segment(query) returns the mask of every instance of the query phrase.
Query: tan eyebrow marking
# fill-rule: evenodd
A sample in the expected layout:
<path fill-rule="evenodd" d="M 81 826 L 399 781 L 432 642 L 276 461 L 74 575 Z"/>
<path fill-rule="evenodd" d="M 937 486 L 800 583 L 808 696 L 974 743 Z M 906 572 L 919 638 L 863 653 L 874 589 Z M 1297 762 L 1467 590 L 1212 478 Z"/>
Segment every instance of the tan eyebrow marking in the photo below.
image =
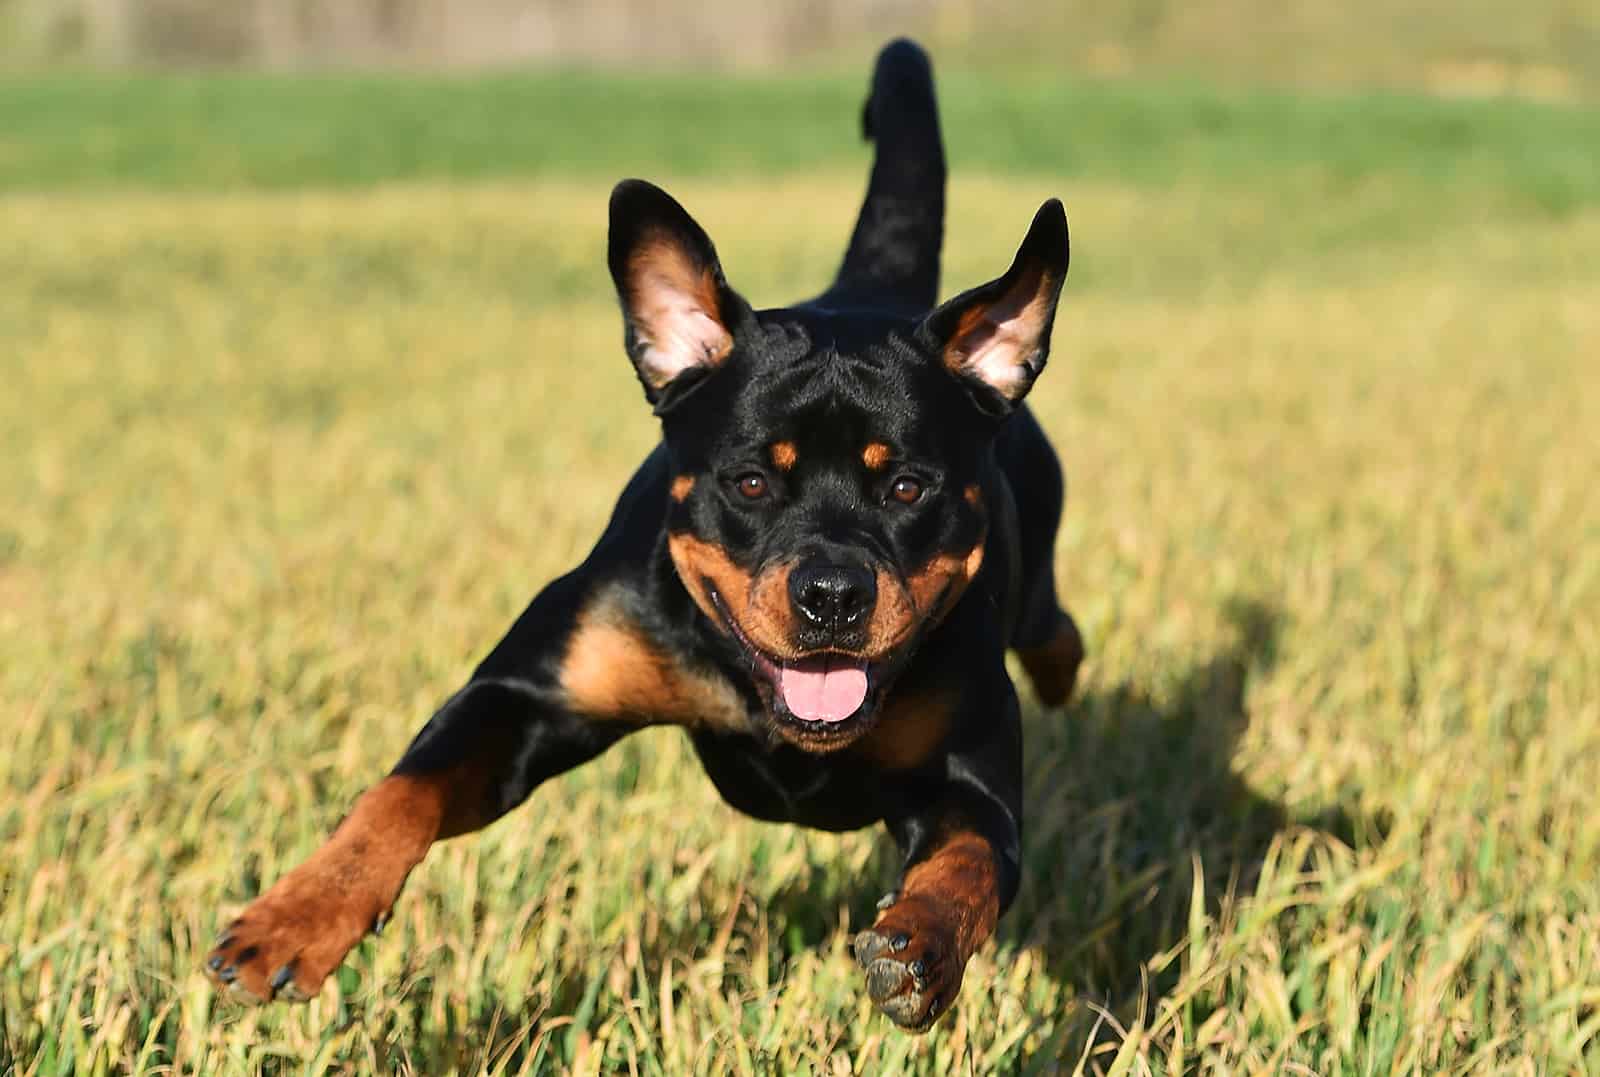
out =
<path fill-rule="evenodd" d="M 871 442 L 864 449 L 862 455 L 863 462 L 868 469 L 876 471 L 885 466 L 890 456 L 890 447 L 882 442 Z"/>
<path fill-rule="evenodd" d="M 793 467 L 797 459 L 797 450 L 794 442 L 785 440 L 773 443 L 770 448 L 770 455 L 774 464 L 779 470 L 788 471 Z"/>
<path fill-rule="evenodd" d="M 673 500 L 680 503 L 684 501 L 693 490 L 695 483 L 695 476 L 685 474 L 677 476 L 671 484 L 670 493 Z"/>

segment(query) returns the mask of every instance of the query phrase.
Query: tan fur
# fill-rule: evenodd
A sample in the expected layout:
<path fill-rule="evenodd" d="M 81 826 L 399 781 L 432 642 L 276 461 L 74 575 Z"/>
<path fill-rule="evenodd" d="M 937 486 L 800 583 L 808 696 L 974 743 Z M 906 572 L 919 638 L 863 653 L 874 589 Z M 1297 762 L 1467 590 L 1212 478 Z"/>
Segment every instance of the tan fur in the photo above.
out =
<path fill-rule="evenodd" d="M 797 460 L 797 449 L 794 442 L 788 440 L 775 442 L 771 445 L 769 451 L 772 462 L 780 471 L 788 471 L 793 468 Z"/>
<path fill-rule="evenodd" d="M 907 582 L 915 607 L 926 615 L 937 609 L 941 615 L 954 605 L 981 567 L 985 546 L 980 542 L 964 555 L 942 554 L 935 557 L 920 571 L 909 576 Z"/>
<path fill-rule="evenodd" d="M 877 573 L 878 601 L 868 628 L 867 654 L 873 657 L 888 653 L 905 641 L 925 619 L 939 620 L 951 610 L 980 570 L 984 554 L 984 544 L 981 540 L 964 555 L 938 554 L 920 569 L 906 577 L 904 584 L 891 573 L 881 570 Z"/>
<path fill-rule="evenodd" d="M 1019 650 L 1018 655 L 1040 701 L 1048 706 L 1057 706 L 1066 702 L 1071 696 L 1084 655 L 1084 647 L 1079 631 L 1070 620 L 1063 617 L 1056 635 L 1047 642 L 1036 647 Z"/>
<path fill-rule="evenodd" d="M 880 442 L 872 442 L 865 446 L 862 455 L 863 463 L 870 470 L 876 471 L 882 469 L 887 463 L 891 454 L 889 446 Z"/>
<path fill-rule="evenodd" d="M 971 829 L 953 829 L 941 835 L 933 851 L 906 872 L 899 893 L 899 900 L 882 916 L 876 929 L 883 932 L 885 922 L 894 923 L 901 914 L 914 923 L 894 925 L 900 930 L 928 930 L 925 926 L 914 922 L 938 909 L 942 927 L 953 934 L 962 964 L 992 935 L 999 913 L 998 875 L 994 851 L 986 839 Z"/>
<path fill-rule="evenodd" d="M 883 714 L 873 729 L 854 746 L 853 751 L 890 770 L 909 770 L 924 764 L 944 742 L 952 722 L 954 700 L 948 692 L 896 693 L 886 702 Z"/>
<path fill-rule="evenodd" d="M 730 616 L 748 639 L 769 656 L 786 660 L 802 656 L 792 644 L 793 626 L 787 591 L 788 565 L 775 566 L 754 579 L 733 563 L 721 548 L 686 533 L 669 534 L 669 551 L 682 581 L 700 610 L 721 627 Z M 867 629 L 867 641 L 859 654 L 869 660 L 879 660 L 907 641 L 926 618 L 940 619 L 950 611 L 981 568 L 985 547 L 981 540 L 964 555 L 940 554 L 903 581 L 883 568 L 877 572 L 878 600 Z M 716 610 L 706 586 L 707 581 L 716 589 L 726 613 Z"/>
<path fill-rule="evenodd" d="M 748 729 L 748 719 L 744 705 L 731 685 L 719 676 L 693 670 L 646 636 L 622 611 L 602 599 L 583 612 L 568 643 L 558 678 L 573 710 L 596 719 L 647 723 L 662 722 L 700 728 Z"/>
<path fill-rule="evenodd" d="M 694 476 L 685 474 L 677 476 L 673 481 L 670 488 L 670 495 L 673 501 L 680 503 L 686 500 L 694 488 L 696 480 Z"/>
<path fill-rule="evenodd" d="M 381 916 L 387 916 L 410 870 L 421 860 L 435 839 L 467 821 L 452 817 L 452 804 L 473 801 L 459 786 L 470 779 L 455 769 L 434 775 L 398 775 L 387 778 L 363 794 L 327 841 L 306 861 L 258 898 L 230 925 L 211 956 L 220 960 L 219 969 L 208 973 L 220 983 L 222 973 L 232 971 L 228 992 L 245 1001 L 266 1001 L 274 997 L 309 998 Z M 270 982 L 279 969 L 293 962 L 288 982 L 274 988 Z"/>
<path fill-rule="evenodd" d="M 792 566 L 781 564 L 768 569 L 755 578 L 733 563 L 723 549 L 686 533 L 672 533 L 668 540 L 669 551 L 681 580 L 697 605 L 713 623 L 724 627 L 728 617 L 733 618 L 739 628 L 756 647 L 772 656 L 788 659 L 800 657 L 791 642 L 793 632 L 787 588 L 788 574 Z M 707 590 L 707 580 L 716 590 L 727 613 L 718 611 Z"/>

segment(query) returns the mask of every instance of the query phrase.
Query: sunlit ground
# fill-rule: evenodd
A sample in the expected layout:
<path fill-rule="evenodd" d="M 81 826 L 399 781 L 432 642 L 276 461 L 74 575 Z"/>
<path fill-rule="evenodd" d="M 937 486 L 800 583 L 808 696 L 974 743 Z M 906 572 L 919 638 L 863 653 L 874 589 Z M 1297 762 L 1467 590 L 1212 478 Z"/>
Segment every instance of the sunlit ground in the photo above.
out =
<path fill-rule="evenodd" d="M 951 138 L 957 165 L 944 282 L 949 293 L 1002 272 L 1039 199 L 1062 195 L 1073 227 L 1074 266 L 1035 408 L 1067 464 L 1071 490 L 1057 573 L 1091 647 L 1079 698 L 1063 711 L 1027 710 L 1026 885 L 995 940 L 974 958 L 957 1011 L 926 1039 L 907 1038 L 871 1012 L 846 944 L 894 873 L 884 835 L 821 836 L 747 821 L 722 805 L 676 731 L 641 734 L 485 833 L 436 848 L 410 882 L 391 926 L 309 1007 L 242 1012 L 214 997 L 197 964 L 223 919 L 309 851 L 542 585 L 584 554 L 655 428 L 625 358 L 602 259 L 606 181 L 554 177 L 217 194 L 120 188 L 0 197 L 0 715 L 0 1064 L 27 1073 L 296 1070 L 984 1073 L 1000 1068 L 1433 1073 L 1528 1064 L 1546 1073 L 1600 1069 L 1600 496 L 1600 181 L 1581 169 L 1556 200 L 1524 195 L 1504 161 L 1436 189 L 1397 152 L 1342 181 L 1297 163 L 1219 178 L 1202 168 L 1137 182 L 977 160 Z M 732 282 L 764 306 L 819 291 L 835 264 L 860 194 L 859 159 L 754 177 L 665 179 L 715 236 Z"/>

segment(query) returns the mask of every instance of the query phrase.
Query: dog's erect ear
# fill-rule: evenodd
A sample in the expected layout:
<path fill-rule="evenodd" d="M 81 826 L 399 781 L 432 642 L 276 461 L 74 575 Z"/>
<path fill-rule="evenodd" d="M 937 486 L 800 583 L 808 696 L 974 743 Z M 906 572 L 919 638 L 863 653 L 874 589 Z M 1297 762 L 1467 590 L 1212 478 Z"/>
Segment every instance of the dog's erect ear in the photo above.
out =
<path fill-rule="evenodd" d="M 611 196 L 608 262 L 624 315 L 626 348 L 651 403 L 661 405 L 667 388 L 686 374 L 706 374 L 726 360 L 734 345 L 734 329 L 748 308 L 726 284 L 712 241 L 680 204 L 660 188 L 641 180 L 626 180 L 616 185 Z M 682 384 L 699 380 L 687 377 Z"/>
<path fill-rule="evenodd" d="M 944 365 L 968 387 L 975 403 L 988 414 L 1004 415 L 1022 400 L 1045 365 L 1058 298 L 1069 265 L 1069 235 L 1061 201 L 1052 198 L 1039 208 L 1010 268 L 1003 276 L 955 297 L 932 312 L 923 324 L 923 332 L 939 351 Z"/>

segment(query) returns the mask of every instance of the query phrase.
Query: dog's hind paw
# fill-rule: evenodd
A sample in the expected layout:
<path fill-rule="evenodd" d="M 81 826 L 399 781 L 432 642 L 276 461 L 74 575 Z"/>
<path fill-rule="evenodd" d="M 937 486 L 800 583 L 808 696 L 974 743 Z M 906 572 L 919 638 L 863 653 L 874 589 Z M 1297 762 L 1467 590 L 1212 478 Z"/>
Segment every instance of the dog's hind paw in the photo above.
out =
<path fill-rule="evenodd" d="M 1082 636 L 1070 615 L 1061 613 L 1055 634 L 1042 645 L 1018 650 L 1018 655 L 1040 702 L 1051 707 L 1063 705 L 1070 699 L 1085 652 Z"/>

